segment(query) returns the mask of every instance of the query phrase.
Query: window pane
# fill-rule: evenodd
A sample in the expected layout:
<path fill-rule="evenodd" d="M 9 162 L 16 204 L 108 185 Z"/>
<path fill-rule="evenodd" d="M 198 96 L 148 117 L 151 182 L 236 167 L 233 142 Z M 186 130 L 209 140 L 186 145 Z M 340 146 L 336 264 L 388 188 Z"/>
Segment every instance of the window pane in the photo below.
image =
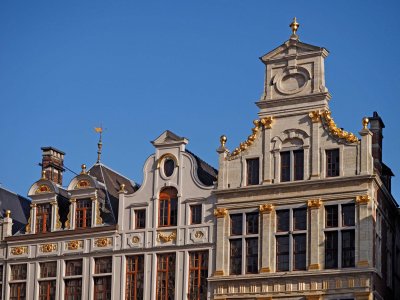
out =
<path fill-rule="evenodd" d="M 175 299 L 175 254 L 169 253 L 171 254 L 162 254 L 158 255 L 157 260 L 157 300 L 164 300 Z"/>
<path fill-rule="evenodd" d="M 257 158 L 253 159 L 248 159 L 246 160 L 247 164 L 247 185 L 255 185 L 259 184 L 259 159 Z"/>
<path fill-rule="evenodd" d="M 141 229 L 145 228 L 146 224 L 146 210 L 144 209 L 140 209 L 142 210 L 135 210 L 135 228 L 137 229 Z"/>
<path fill-rule="evenodd" d="M 65 282 L 65 299 L 68 300 L 80 300 L 82 297 L 82 280 L 80 279 L 66 279 Z"/>
<path fill-rule="evenodd" d="M 49 204 L 38 204 L 36 210 L 36 233 L 42 233 L 49 232 L 51 229 L 51 222 L 50 218 L 51 214 L 51 205 Z"/>
<path fill-rule="evenodd" d="M 246 241 L 246 273 L 258 273 L 258 238 L 247 238 Z"/>
<path fill-rule="evenodd" d="M 11 280 L 25 280 L 27 276 L 27 265 L 25 264 L 20 264 L 18 265 L 11 265 Z"/>
<path fill-rule="evenodd" d="M 177 200 L 176 198 L 172 198 L 171 200 L 170 213 L 170 226 L 176 226 L 177 224 Z"/>
<path fill-rule="evenodd" d="M 297 151 L 293 151 L 294 159 L 294 180 L 303 180 L 304 178 L 304 154 L 303 150 L 295 150 Z"/>
<path fill-rule="evenodd" d="M 336 205 L 332 205 L 334 206 L 327 206 L 325 207 L 326 217 L 326 227 L 337 227 L 338 225 L 338 206 Z"/>
<path fill-rule="evenodd" d="M 126 283 L 126 300 L 143 300 L 143 294 L 144 272 L 144 259 L 143 255 L 137 255 L 139 256 L 127 257 Z"/>
<path fill-rule="evenodd" d="M 293 265 L 293 269 L 296 270 L 305 270 L 306 268 L 306 234 L 295 234 L 297 235 L 293 235 L 293 261 L 294 259 Z"/>
<path fill-rule="evenodd" d="M 337 230 L 332 232 L 325 232 L 325 268 L 328 269 L 333 268 L 337 268 L 338 266 L 338 234 Z"/>
<path fill-rule="evenodd" d="M 249 234 L 257 234 L 258 232 L 259 216 L 258 212 L 256 213 L 247 213 L 246 216 L 246 233 Z"/>
<path fill-rule="evenodd" d="M 111 299 L 111 276 L 105 276 L 103 277 L 95 277 L 94 280 L 94 300 L 106 300 Z"/>
<path fill-rule="evenodd" d="M 242 266 L 242 243 L 241 239 L 237 239 L 235 240 L 231 240 L 230 243 L 230 274 L 235 275 L 241 274 Z"/>
<path fill-rule="evenodd" d="M 68 260 L 70 261 L 66 261 L 66 276 L 82 275 L 82 260 Z"/>
<path fill-rule="evenodd" d="M 164 162 L 164 173 L 166 177 L 170 177 L 173 173 L 174 172 L 175 164 L 173 160 L 169 158 L 166 158 Z"/>
<path fill-rule="evenodd" d="M 111 273 L 112 271 L 112 258 L 110 257 L 104 257 L 100 258 L 95 258 L 95 274 L 107 273 Z"/>
<path fill-rule="evenodd" d="M 92 209 L 92 201 L 89 199 L 81 199 L 76 202 L 76 228 L 84 228 L 91 227 Z"/>
<path fill-rule="evenodd" d="M 290 180 L 290 151 L 285 151 L 287 152 L 282 152 L 280 153 L 281 163 L 281 182 L 291 181 Z"/>
<path fill-rule="evenodd" d="M 289 231 L 289 210 L 278 210 L 276 211 L 277 223 L 277 230 L 278 232 L 282 232 Z"/>
<path fill-rule="evenodd" d="M 55 300 L 56 298 L 55 296 L 56 292 L 56 281 L 54 280 L 50 280 L 52 281 L 43 281 L 39 282 L 39 300 Z"/>
<path fill-rule="evenodd" d="M 9 299 L 12 300 L 25 300 L 26 298 L 26 283 L 14 283 L 10 284 L 10 295 Z"/>
<path fill-rule="evenodd" d="M 347 231 L 342 231 L 342 266 L 343 268 L 348 267 L 354 267 L 355 265 L 355 234 L 354 230 L 345 230 Z"/>
<path fill-rule="evenodd" d="M 189 291 L 188 300 L 207 300 L 207 288 L 208 266 L 208 252 L 204 251 L 199 252 L 191 252 L 189 260 L 190 261 L 189 270 Z"/>
<path fill-rule="evenodd" d="M 57 269 L 57 263 L 55 262 L 47 262 L 43 263 L 40 263 L 40 278 L 43 278 L 56 277 Z"/>
<path fill-rule="evenodd" d="M 276 254 L 277 252 L 276 267 L 277 271 L 288 271 L 289 269 L 289 236 L 277 236 L 276 239 Z"/>
<path fill-rule="evenodd" d="M 326 150 L 326 176 L 329 177 L 339 176 L 339 149 L 334 149 L 330 150 Z"/>
<path fill-rule="evenodd" d="M 232 214 L 234 215 L 230 215 L 231 223 L 231 235 L 242 235 L 243 233 L 243 219 L 242 214 Z"/>
<path fill-rule="evenodd" d="M 347 205 L 342 205 L 342 226 L 355 226 L 355 206 L 354 204 L 351 204 Z"/>
<path fill-rule="evenodd" d="M 176 226 L 177 224 L 177 192 L 175 188 L 165 188 L 160 192 L 159 211 L 159 226 Z"/>
<path fill-rule="evenodd" d="M 301 209 L 294 209 L 293 212 L 293 229 L 296 230 L 306 230 L 307 228 L 307 209 L 303 208 Z"/>
<path fill-rule="evenodd" d="M 201 224 L 202 218 L 202 206 L 200 205 L 192 205 L 191 207 L 190 205 L 191 220 L 191 224 Z"/>

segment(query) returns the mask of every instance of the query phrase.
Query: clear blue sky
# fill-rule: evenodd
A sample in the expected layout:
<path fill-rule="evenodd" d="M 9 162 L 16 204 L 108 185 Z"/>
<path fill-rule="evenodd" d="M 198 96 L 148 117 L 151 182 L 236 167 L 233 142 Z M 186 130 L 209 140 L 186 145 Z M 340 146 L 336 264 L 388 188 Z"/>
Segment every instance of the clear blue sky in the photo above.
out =
<path fill-rule="evenodd" d="M 400 10 L 399 1 L 264 1 L 221 0 L 177 1 L 38 1 L 0 1 L 0 139 L 0 182 L 2 186 L 26 196 L 29 186 L 40 177 L 41 146 L 54 146 L 66 152 L 65 165 L 78 172 L 82 162 L 89 166 L 95 163 L 98 137 L 92 128 L 102 123 L 105 128 L 103 152 L 103 163 L 141 183 L 143 162 L 154 150 L 149 142 L 168 129 L 189 139 L 188 148 L 217 168 L 216 150 L 221 133 L 228 136 L 228 147 L 232 149 L 249 135 L 253 119 L 257 117 L 257 108 L 254 104 L 262 94 L 264 65 L 257 58 L 286 41 L 290 34 L 289 24 L 296 15 L 301 25 L 299 32 L 301 41 L 328 48 L 330 55 L 326 61 L 327 86 L 333 96 L 330 104 L 336 123 L 347 130 L 357 133 L 361 128 L 361 118 L 377 110 L 387 126 L 384 132 L 384 160 L 398 176 L 394 180 L 393 194 L 400 196 L 399 135 L 397 129 L 399 122 L 399 95 L 400 67 L 398 14 Z M 72 174 L 66 173 L 66 185 Z"/>

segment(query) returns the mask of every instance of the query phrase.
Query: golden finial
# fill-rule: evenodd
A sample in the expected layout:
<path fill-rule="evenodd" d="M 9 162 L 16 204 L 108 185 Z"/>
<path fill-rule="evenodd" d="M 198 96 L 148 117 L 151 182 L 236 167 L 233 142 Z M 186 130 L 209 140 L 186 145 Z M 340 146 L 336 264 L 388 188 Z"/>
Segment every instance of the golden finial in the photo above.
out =
<path fill-rule="evenodd" d="M 98 163 L 100 162 L 102 146 L 102 136 L 103 128 L 101 127 L 95 127 L 95 131 L 100 134 L 99 139 L 98 146 L 98 148 L 97 155 L 98 153 L 97 162 Z"/>
<path fill-rule="evenodd" d="M 80 174 L 86 174 L 87 173 L 86 170 L 86 166 L 87 165 L 83 164 L 81 165 L 81 169 L 82 169 Z"/>
<path fill-rule="evenodd" d="M 227 142 L 227 137 L 225 135 L 221 135 L 220 139 L 220 143 L 222 148 L 225 148 L 226 140 Z"/>
<path fill-rule="evenodd" d="M 120 184 L 119 194 L 120 193 L 124 193 L 125 191 L 125 184 L 121 183 L 123 184 Z"/>
<path fill-rule="evenodd" d="M 366 117 L 365 116 L 362 120 L 363 129 L 368 129 L 369 119 Z"/>
<path fill-rule="evenodd" d="M 297 31 L 300 26 L 301 25 L 297 22 L 297 18 L 295 17 L 294 16 L 292 23 L 288 26 L 291 27 L 292 31 L 292 34 L 295 36 L 297 36 L 296 31 L 297 33 Z"/>
<path fill-rule="evenodd" d="M 6 210 L 5 213 L 6 218 L 10 218 L 11 214 L 11 210 Z"/>
<path fill-rule="evenodd" d="M 44 170 L 42 170 L 42 174 L 41 179 L 46 179 L 46 171 Z"/>

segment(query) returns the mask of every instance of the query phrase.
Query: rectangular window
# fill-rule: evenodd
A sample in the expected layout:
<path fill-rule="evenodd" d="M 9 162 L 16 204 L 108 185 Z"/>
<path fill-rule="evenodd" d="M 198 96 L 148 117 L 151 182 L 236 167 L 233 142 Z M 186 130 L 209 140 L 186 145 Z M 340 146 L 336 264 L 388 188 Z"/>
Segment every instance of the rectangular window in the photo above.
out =
<path fill-rule="evenodd" d="M 86 228 L 91 227 L 92 211 L 92 201 L 89 199 L 82 199 L 76 201 L 76 228 Z"/>
<path fill-rule="evenodd" d="M 57 262 L 43 262 L 45 263 L 40 263 L 40 278 L 49 278 L 56 277 L 57 271 Z"/>
<path fill-rule="evenodd" d="M 339 149 L 332 149 L 330 150 L 326 150 L 326 176 L 328 177 L 332 177 L 339 176 Z"/>
<path fill-rule="evenodd" d="M 277 231 L 275 235 L 276 237 L 276 270 L 281 271 L 306 270 L 307 228 L 307 208 L 298 208 L 296 209 L 276 210 L 276 225 Z"/>
<path fill-rule="evenodd" d="M 188 300 L 200 300 L 207 299 L 207 288 L 208 266 L 208 252 L 204 251 L 199 252 L 189 252 L 189 291 Z"/>
<path fill-rule="evenodd" d="M 36 207 L 36 233 L 42 233 L 49 232 L 51 229 L 51 218 L 50 220 L 51 212 L 51 206 L 48 202 L 47 204 L 38 204 Z"/>
<path fill-rule="evenodd" d="M 248 159 L 246 160 L 247 170 L 247 185 L 258 185 L 259 183 L 259 158 L 256 158 L 252 159 Z"/>
<path fill-rule="evenodd" d="M 177 224 L 177 199 L 175 198 L 171 198 L 167 199 L 160 199 L 159 203 L 160 205 L 160 212 L 159 210 L 160 216 L 160 225 L 161 227 L 168 226 L 176 226 Z"/>
<path fill-rule="evenodd" d="M 230 274 L 234 275 L 254 273 L 258 273 L 258 254 L 259 212 L 250 212 L 248 213 L 234 214 L 230 215 L 231 222 L 230 247 Z"/>
<path fill-rule="evenodd" d="M 191 205 L 190 208 L 190 224 L 201 224 L 202 220 L 202 206 L 201 204 L 199 205 Z"/>
<path fill-rule="evenodd" d="M 111 284 L 112 262 L 112 257 L 102 257 L 100 258 L 95 258 L 95 268 L 94 272 L 95 274 L 93 279 L 94 281 L 94 300 L 100 300 L 111 299 Z M 101 276 L 97 275 L 101 274 Z"/>
<path fill-rule="evenodd" d="M 66 261 L 66 276 L 71 276 L 82 275 L 82 260 L 70 260 Z"/>
<path fill-rule="evenodd" d="M 45 281 L 40 281 L 39 284 L 39 300 L 54 300 L 56 299 L 55 294 L 56 296 L 56 280 L 47 280 Z"/>
<path fill-rule="evenodd" d="M 10 283 L 10 300 L 25 300 L 26 298 L 26 283 Z"/>
<path fill-rule="evenodd" d="M 110 257 L 104 257 L 100 258 L 95 258 L 95 274 L 112 273 L 112 258 Z"/>
<path fill-rule="evenodd" d="M 355 267 L 355 204 L 343 204 L 341 205 L 331 205 L 325 207 L 325 268 L 327 269 Z"/>
<path fill-rule="evenodd" d="M 294 180 L 303 180 L 304 178 L 304 151 L 302 150 L 295 150 L 297 151 L 293 151 L 294 163 Z"/>
<path fill-rule="evenodd" d="M 280 153 L 281 163 L 281 182 L 285 182 L 290 181 L 291 174 L 291 170 L 290 166 L 291 166 L 290 156 L 290 151 L 285 151 L 287 152 L 282 152 Z"/>
<path fill-rule="evenodd" d="M 146 226 L 146 211 L 145 209 L 141 209 L 139 210 L 135 210 L 135 229 L 144 229 Z"/>
<path fill-rule="evenodd" d="M 65 299 L 81 300 L 82 298 L 82 279 L 80 278 L 76 278 L 74 279 L 65 279 Z"/>
<path fill-rule="evenodd" d="M 157 257 L 157 291 L 156 300 L 166 300 L 175 299 L 175 269 L 176 265 L 175 260 L 175 253 L 170 253 L 166 254 L 159 254 Z"/>
<path fill-rule="evenodd" d="M 26 280 L 27 276 L 27 265 L 25 264 L 20 264 L 16 265 L 11 265 L 11 276 L 10 280 L 14 281 L 15 280 Z"/>
<path fill-rule="evenodd" d="M 144 256 L 142 255 L 127 257 L 126 286 L 126 300 L 143 300 L 144 280 Z"/>

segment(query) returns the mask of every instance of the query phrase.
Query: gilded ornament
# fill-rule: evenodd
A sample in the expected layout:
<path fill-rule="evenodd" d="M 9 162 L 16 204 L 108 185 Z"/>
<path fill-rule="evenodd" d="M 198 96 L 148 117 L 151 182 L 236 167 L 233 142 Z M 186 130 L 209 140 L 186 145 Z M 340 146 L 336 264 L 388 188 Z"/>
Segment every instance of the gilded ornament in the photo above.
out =
<path fill-rule="evenodd" d="M 356 203 L 360 205 L 363 204 L 367 204 L 370 200 L 371 199 L 369 195 L 359 195 L 361 196 L 357 196 L 356 199 Z"/>
<path fill-rule="evenodd" d="M 42 174 L 41 179 L 44 180 L 46 179 L 46 171 L 44 170 L 42 170 Z"/>
<path fill-rule="evenodd" d="M 5 216 L 6 218 L 10 218 L 11 216 L 11 210 L 6 210 L 5 212 Z"/>
<path fill-rule="evenodd" d="M 85 163 L 84 165 L 83 163 L 81 166 L 81 173 L 79 174 L 87 174 L 86 167 Z"/>
<path fill-rule="evenodd" d="M 52 203 L 51 201 L 51 205 L 55 206 L 54 207 L 55 213 L 56 225 L 56 229 L 61 229 L 62 225 L 61 221 L 60 220 L 59 209 L 57 201 L 53 201 Z"/>
<path fill-rule="evenodd" d="M 40 245 L 40 251 L 44 253 L 49 253 L 57 250 L 57 244 L 53 243 L 49 243 L 51 244 L 46 244 Z"/>
<path fill-rule="evenodd" d="M 107 247 L 110 243 L 109 239 L 107 238 L 99 238 L 95 240 L 95 245 L 98 247 Z"/>
<path fill-rule="evenodd" d="M 317 263 L 315 264 L 310 264 L 308 268 L 308 270 L 319 270 L 320 269 L 320 265 Z"/>
<path fill-rule="evenodd" d="M 270 272 L 270 268 L 268 267 L 264 267 L 260 269 L 260 273 L 269 273 Z"/>
<path fill-rule="evenodd" d="M 65 228 L 67 229 L 71 229 L 71 222 L 70 224 L 71 220 L 71 207 L 70 207 L 67 217 L 67 219 L 65 223 Z"/>
<path fill-rule="evenodd" d="M 67 245 L 67 249 L 70 250 L 78 250 L 80 248 L 81 242 L 82 241 L 74 240 L 73 241 L 69 241 Z"/>
<path fill-rule="evenodd" d="M 11 250 L 11 254 L 14 255 L 21 255 L 28 252 L 26 251 L 28 250 L 26 246 L 20 246 L 18 247 L 12 247 Z"/>
<path fill-rule="evenodd" d="M 196 231 L 194 235 L 196 237 L 194 238 L 200 239 L 204 237 L 204 233 L 201 231 Z"/>
<path fill-rule="evenodd" d="M 222 270 L 217 270 L 214 272 L 214 276 L 223 276 L 224 275 L 224 271 Z"/>
<path fill-rule="evenodd" d="M 317 110 L 313 111 L 312 110 L 309 114 L 310 119 L 311 118 L 312 123 L 318 123 L 320 120 L 320 116 L 321 116 L 319 111 Z"/>
<path fill-rule="evenodd" d="M 126 192 L 125 188 L 125 184 L 121 183 L 123 184 L 120 184 L 120 187 L 118 192 L 121 193 L 125 193 Z"/>
<path fill-rule="evenodd" d="M 79 180 L 75 187 L 75 189 L 83 189 L 91 187 L 90 182 L 87 180 Z"/>
<path fill-rule="evenodd" d="M 27 226 L 26 224 L 25 231 L 27 233 L 31 233 L 31 216 L 29 216 Z"/>
<path fill-rule="evenodd" d="M 311 200 L 308 200 L 307 205 L 309 209 L 317 209 L 321 207 L 322 203 L 321 199 L 315 199 Z"/>
<path fill-rule="evenodd" d="M 228 215 L 228 210 L 225 208 L 216 208 L 214 211 L 214 216 L 217 218 L 223 218 Z"/>
<path fill-rule="evenodd" d="M 35 194 L 40 194 L 47 193 L 51 192 L 51 190 L 49 186 L 44 184 L 41 185 L 36 189 Z"/>
<path fill-rule="evenodd" d="M 362 120 L 363 129 L 368 129 L 369 119 L 366 117 L 365 116 Z"/>
<path fill-rule="evenodd" d="M 159 241 L 168 242 L 172 241 L 176 239 L 176 233 L 175 231 L 173 232 L 168 235 L 161 232 L 158 232 L 157 235 L 157 240 Z"/>
<path fill-rule="evenodd" d="M 103 223 L 103 221 L 100 215 L 100 206 L 97 200 L 96 201 L 96 225 L 102 225 Z"/>
<path fill-rule="evenodd" d="M 324 110 L 321 114 L 321 116 L 324 120 L 326 126 L 327 126 L 329 131 L 333 136 L 338 138 L 344 140 L 349 143 L 353 143 L 358 142 L 358 138 L 352 133 L 342 130 L 344 129 L 338 128 L 333 119 L 331 116 L 331 112 L 328 110 Z"/>
<path fill-rule="evenodd" d="M 294 16 L 292 23 L 288 26 L 292 29 L 292 33 L 293 35 L 297 35 L 296 33 L 298 29 L 300 26 L 301 25 L 297 22 L 297 18 L 295 17 Z"/>
<path fill-rule="evenodd" d="M 227 137 L 224 135 L 223 134 L 220 138 L 220 144 L 222 148 L 226 148 L 225 147 L 227 141 Z"/>
<path fill-rule="evenodd" d="M 260 213 L 264 214 L 265 213 L 271 213 L 273 209 L 273 205 L 271 204 L 263 204 L 259 206 L 259 209 Z"/>
<path fill-rule="evenodd" d="M 271 129 L 272 127 L 273 118 L 274 117 L 271 116 L 261 119 L 261 122 L 265 129 Z"/>
<path fill-rule="evenodd" d="M 136 244 L 140 242 L 140 240 L 139 236 L 133 236 L 132 239 L 132 243 Z"/>

